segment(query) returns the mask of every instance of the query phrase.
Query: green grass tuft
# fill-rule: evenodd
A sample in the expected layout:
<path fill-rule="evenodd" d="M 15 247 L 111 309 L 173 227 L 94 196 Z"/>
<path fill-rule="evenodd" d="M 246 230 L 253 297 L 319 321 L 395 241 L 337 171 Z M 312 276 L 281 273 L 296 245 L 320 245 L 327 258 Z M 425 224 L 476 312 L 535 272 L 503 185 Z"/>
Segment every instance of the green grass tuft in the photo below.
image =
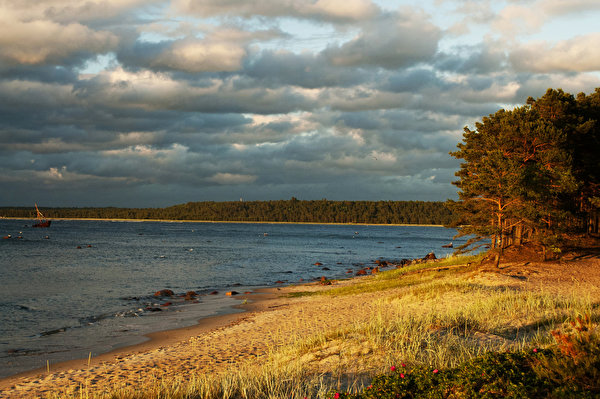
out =
<path fill-rule="evenodd" d="M 547 349 L 533 348 L 527 351 L 505 352 L 489 352 L 451 368 L 437 369 L 432 366 L 420 365 L 408 367 L 403 363 L 391 367 L 390 372 L 376 376 L 368 387 L 357 393 L 331 391 L 327 398 L 373 399 L 420 398 L 592 398 L 600 396 L 600 331 L 597 326 L 591 325 L 589 315 L 585 320 L 577 318 L 561 331 L 557 330 L 552 333 L 555 343 Z"/>
<path fill-rule="evenodd" d="M 473 277 L 474 269 L 466 264 L 477 264 L 482 256 L 450 258 L 382 272 L 353 282 L 349 285 L 324 287 L 313 292 L 295 293 L 289 296 L 328 296 L 327 302 L 355 294 L 369 304 L 367 312 L 353 322 L 325 327 L 316 322 L 315 333 L 307 336 L 288 334 L 281 341 L 287 343 L 275 347 L 253 364 L 238 364 L 227 372 L 206 375 L 202 374 L 148 382 L 135 387 L 120 388 L 108 393 L 83 391 L 67 397 L 126 399 L 156 398 L 195 399 L 240 398 L 332 398 L 336 392 L 341 397 L 359 398 L 432 397 L 468 398 L 473 397 L 562 397 L 573 391 L 579 397 L 599 397 L 595 383 L 600 380 L 600 339 L 596 324 L 600 319 L 600 305 L 585 294 L 557 295 L 544 290 L 524 291 L 516 285 L 504 285 Z M 393 373 L 388 370 L 393 364 L 396 368 Z"/>

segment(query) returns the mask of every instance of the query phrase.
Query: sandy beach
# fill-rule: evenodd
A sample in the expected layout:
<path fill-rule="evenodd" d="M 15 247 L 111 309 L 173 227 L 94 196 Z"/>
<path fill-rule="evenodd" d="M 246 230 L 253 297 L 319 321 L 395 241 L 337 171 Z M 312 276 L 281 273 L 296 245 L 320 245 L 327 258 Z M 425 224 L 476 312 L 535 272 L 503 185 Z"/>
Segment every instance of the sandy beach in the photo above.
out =
<path fill-rule="evenodd" d="M 312 297 L 302 298 L 290 298 L 284 295 L 292 291 L 320 290 L 330 288 L 315 284 L 266 289 L 256 293 L 239 296 L 240 301 L 248 300 L 248 304 L 239 304 L 246 312 L 208 318 L 200 321 L 198 325 L 186 328 L 150 334 L 150 341 L 92 358 L 88 366 L 88 358 L 51 365 L 49 370 L 35 370 L 0 380 L 0 398 L 26 398 L 37 397 L 52 393 L 74 393 L 83 386 L 93 391 L 103 391 L 174 376 L 189 376 L 200 373 L 209 373 L 222 371 L 244 361 L 258 359 L 272 348 L 286 343 L 286 337 L 297 336 L 307 336 L 328 329 L 332 323 L 342 323 L 354 320 L 357 310 L 363 315 L 368 308 L 368 301 L 352 301 L 336 304 Z M 358 280 L 347 280 L 342 282 L 337 282 L 336 286 L 352 284 Z"/>
<path fill-rule="evenodd" d="M 197 326 L 153 334 L 148 342 L 92 358 L 90 362 L 86 359 L 50 365 L 50 370 L 38 370 L 0 380 L 0 398 L 29 398 L 61 393 L 77 393 L 81 388 L 91 393 L 106 392 L 120 387 L 133 386 L 175 377 L 189 379 L 196 375 L 230 370 L 248 361 L 257 364 L 270 351 L 298 337 L 308 337 L 331 330 L 337 326 L 360 322 L 370 317 L 375 303 L 381 299 L 381 293 L 375 292 L 340 297 L 314 296 L 291 297 L 286 294 L 296 291 L 326 290 L 356 284 L 373 276 L 337 281 L 332 285 L 325 286 L 315 283 L 271 289 L 238 297 L 246 312 L 202 320 Z M 553 290 L 559 293 L 571 293 L 582 289 L 596 301 L 600 300 L 600 260 L 598 254 L 550 263 L 516 262 L 503 264 L 501 270 L 488 266 L 456 266 L 464 271 L 464 277 L 481 285 L 496 286 L 514 286 L 526 290 Z M 316 370 L 332 367 L 326 356 L 311 359 Z M 416 303 L 408 311 L 425 311 Z M 357 353 L 354 359 L 362 359 L 361 353 Z M 385 291 L 387 297 L 395 293 Z M 339 362 L 339 356 L 333 360 Z M 248 303 L 242 304 L 246 298 Z"/>

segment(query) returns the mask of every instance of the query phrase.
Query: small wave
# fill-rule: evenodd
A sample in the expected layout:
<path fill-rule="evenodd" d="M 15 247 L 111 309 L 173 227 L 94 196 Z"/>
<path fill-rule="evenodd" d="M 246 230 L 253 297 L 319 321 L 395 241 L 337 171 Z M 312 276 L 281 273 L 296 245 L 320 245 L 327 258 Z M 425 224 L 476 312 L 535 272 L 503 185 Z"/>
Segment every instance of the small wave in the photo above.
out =
<path fill-rule="evenodd" d="M 39 334 L 41 337 L 53 335 L 64 332 L 69 328 L 67 327 L 63 327 L 61 328 L 55 329 L 43 332 Z"/>
<path fill-rule="evenodd" d="M 92 325 L 98 322 L 111 316 L 110 314 L 103 314 L 99 315 L 95 315 L 84 317 L 79 319 L 80 324 L 83 325 Z"/>
<path fill-rule="evenodd" d="M 16 348 L 11 349 L 2 352 L 7 356 L 14 357 L 25 356 L 34 355 L 42 352 L 39 350 L 34 349 Z"/>
<path fill-rule="evenodd" d="M 114 317 L 139 317 L 143 315 L 145 309 L 139 308 L 134 310 L 134 309 L 117 312 Z"/>

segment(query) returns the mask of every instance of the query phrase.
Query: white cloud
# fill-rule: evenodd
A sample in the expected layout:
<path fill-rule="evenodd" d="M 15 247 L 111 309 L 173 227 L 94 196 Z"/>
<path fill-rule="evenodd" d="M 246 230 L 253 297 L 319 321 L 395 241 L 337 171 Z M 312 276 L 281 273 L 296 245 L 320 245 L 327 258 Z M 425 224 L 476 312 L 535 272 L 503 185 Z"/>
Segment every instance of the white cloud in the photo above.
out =
<path fill-rule="evenodd" d="M 147 6 L 161 2 L 163 0 L 88 0 L 84 1 L 76 0 L 3 0 L 0 5 L 0 9 L 4 15 L 8 9 L 18 19 L 23 21 L 44 20 L 50 20 L 65 23 L 91 21 L 102 19 L 112 18 L 136 7 Z"/>
<path fill-rule="evenodd" d="M 347 21 L 353 20 L 355 21 L 370 18 L 380 10 L 370 0 L 266 0 L 250 1 L 224 0 L 206 0 L 202 1 L 186 0 L 174 0 L 172 4 L 176 12 L 192 13 L 196 15 L 204 16 L 235 15 L 246 17 L 262 16 L 271 17 L 289 17 L 336 21 L 336 20 Z"/>
<path fill-rule="evenodd" d="M 223 71 L 234 71 L 240 69 L 242 60 L 246 53 L 245 49 L 235 42 L 221 41 L 184 40 L 177 42 L 169 49 L 162 54 L 153 62 L 153 66 L 162 66 L 177 70 L 192 72 Z"/>
<path fill-rule="evenodd" d="M 104 31 L 94 31 L 83 25 L 76 23 L 64 25 L 51 21 L 45 20 L 21 21 L 12 19 L 10 15 L 4 14 L 0 19 L 0 57 L 11 63 L 25 64 L 58 63 L 79 52 L 102 54 L 112 50 L 118 45 L 118 39 L 114 34 Z"/>
<path fill-rule="evenodd" d="M 101 153 L 106 157 L 125 157 L 129 158 L 133 157 L 159 160 L 164 163 L 169 161 L 178 162 L 183 162 L 185 157 L 189 149 L 181 144 L 173 143 L 170 148 L 164 149 L 158 149 L 148 145 L 143 145 L 139 144 L 134 146 L 130 146 L 122 149 L 112 150 L 107 150 Z"/>
<path fill-rule="evenodd" d="M 404 67 L 428 60 L 436 53 L 441 34 L 440 29 L 431 23 L 425 15 L 405 10 L 401 13 L 391 13 L 385 14 L 368 22 L 358 36 L 340 46 L 330 46 L 322 53 L 334 66 L 379 66 L 390 69 Z"/>
<path fill-rule="evenodd" d="M 510 59 L 514 67 L 519 71 L 538 72 L 573 72 L 600 71 L 600 33 L 594 33 L 588 35 L 576 37 L 553 44 L 546 42 L 532 42 L 520 45 L 514 49 L 510 55 Z"/>
<path fill-rule="evenodd" d="M 502 9 L 492 23 L 492 28 L 507 36 L 514 36 L 520 34 L 527 34 L 535 32 L 541 28 L 548 17 L 539 8 L 535 8 L 530 5 L 518 5 L 510 5 Z"/>
<path fill-rule="evenodd" d="M 589 12 L 596 10 L 600 10 L 600 3 L 596 0 L 571 0 L 567 1 L 561 0 L 538 0 L 533 6 L 532 8 L 537 8 L 542 10 L 549 15 L 553 15 L 562 16 L 566 14 L 575 14 Z"/>
<path fill-rule="evenodd" d="M 534 1 L 521 1 L 513 2 L 509 1 L 509 4 L 502 8 L 495 18 L 491 26 L 502 34 L 509 37 L 513 37 L 520 34 L 529 34 L 537 32 L 552 20 L 559 18 L 566 18 L 600 10 L 600 3 L 596 0 L 538 0 Z"/>
<path fill-rule="evenodd" d="M 329 16 L 335 19 L 337 18 L 341 19 L 356 20 L 356 21 L 373 16 L 377 12 L 377 8 L 368 0 L 317 0 L 315 3 L 307 2 L 302 6 L 298 8 L 302 15 L 320 15 Z"/>
<path fill-rule="evenodd" d="M 66 172 L 66 166 L 63 166 L 59 172 L 58 168 L 52 167 L 46 172 L 46 176 L 51 179 L 63 179 L 63 172 Z"/>
<path fill-rule="evenodd" d="M 225 173 L 219 172 L 221 173 L 217 173 L 207 180 L 221 185 L 232 185 L 247 184 L 255 182 L 258 176 L 253 175 L 237 174 L 229 173 Z"/>
<path fill-rule="evenodd" d="M 158 55 L 148 57 L 147 66 L 154 69 L 183 71 L 195 73 L 205 72 L 236 71 L 241 68 L 243 59 L 248 55 L 247 47 L 255 41 L 267 41 L 279 37 L 283 34 L 275 29 L 248 31 L 231 27 L 221 27 L 217 28 L 206 24 L 202 29 L 189 27 L 187 35 L 182 39 L 156 44 L 156 48 L 162 48 Z"/>

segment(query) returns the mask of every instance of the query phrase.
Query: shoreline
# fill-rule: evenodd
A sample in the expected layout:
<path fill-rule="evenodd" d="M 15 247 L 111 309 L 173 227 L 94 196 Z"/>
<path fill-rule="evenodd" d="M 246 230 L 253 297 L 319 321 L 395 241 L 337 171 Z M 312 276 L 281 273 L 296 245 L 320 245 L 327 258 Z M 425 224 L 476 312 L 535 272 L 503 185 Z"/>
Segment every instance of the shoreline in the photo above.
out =
<path fill-rule="evenodd" d="M 257 289 L 252 294 L 235 296 L 249 301 L 234 306 L 246 310 L 240 313 L 204 318 L 192 327 L 150 334 L 147 342 L 119 349 L 92 359 L 91 365 L 84 359 L 50 366 L 50 374 L 41 369 L 0 380 L 0 398 L 63 397 L 94 397 L 114 392 L 124 394 L 165 387 L 172 383 L 179 387 L 200 381 L 214 381 L 222 376 L 225 385 L 229 384 L 228 376 L 268 366 L 266 373 L 270 376 L 276 363 L 271 363 L 270 354 L 291 344 L 314 344 L 313 338 L 318 338 L 318 343 L 310 352 L 284 352 L 276 361 L 292 362 L 303 370 L 317 375 L 344 370 L 366 370 L 380 374 L 399 361 L 408 360 L 402 352 L 389 353 L 386 344 L 378 347 L 366 336 L 360 334 L 362 327 L 381 322 L 377 316 L 382 311 L 391 321 L 403 316 L 407 320 L 422 311 L 444 316 L 457 300 L 464 300 L 466 309 L 502 287 L 515 293 L 559 297 L 572 295 L 575 291 L 588 293 L 589 300 L 600 300 L 600 253 L 583 257 L 579 254 L 551 262 L 512 260 L 503 263 L 501 269 L 489 264 L 473 265 L 469 263 L 442 264 L 436 263 L 401 274 L 403 282 L 387 288 L 381 284 L 392 280 L 381 280 L 375 275 L 336 280 L 333 285 L 321 285 L 315 282 Z M 485 328 L 483 332 L 476 330 L 470 337 L 480 344 L 503 350 L 511 345 L 519 347 L 519 338 L 498 336 L 494 329 Z M 476 291 L 464 291 L 461 284 L 453 291 L 412 295 L 414 288 L 446 287 L 447 280 L 456 285 L 457 279 L 464 280 Z M 339 289 L 346 293 L 335 296 L 289 294 L 327 291 Z M 339 336 L 338 327 L 349 328 L 348 335 Z M 518 317 L 511 326 L 520 327 L 522 322 Z M 429 331 L 429 337 L 439 337 L 435 332 Z M 365 284 L 373 289 L 362 290 Z M 495 299 L 504 298 L 503 292 Z"/>
<path fill-rule="evenodd" d="M 239 309 L 243 311 L 209 316 L 196 320 L 196 323 L 190 326 L 151 332 L 140 336 L 148 339 L 136 344 L 123 346 L 88 358 L 79 358 L 49 364 L 50 374 L 46 367 L 37 368 L 0 378 L 0 399 L 5 390 L 13 387 L 21 381 L 26 379 L 39 378 L 49 375 L 68 372 L 75 369 L 80 370 L 92 368 L 127 357 L 158 350 L 190 339 L 196 336 L 232 326 L 242 321 L 254 312 L 259 311 L 264 308 L 264 302 L 278 298 L 277 292 L 285 287 L 264 287 L 253 290 L 250 294 L 241 294 L 234 297 L 241 302 L 229 308 Z"/>
<path fill-rule="evenodd" d="M 68 370 L 73 367 L 79 367 L 87 365 L 87 359 L 88 351 L 92 350 L 93 356 L 92 361 L 99 358 L 103 361 L 112 359 L 111 354 L 129 351 L 136 351 L 136 348 L 143 347 L 145 344 L 148 349 L 155 344 L 148 343 L 148 341 L 140 342 L 140 340 L 145 340 L 151 337 L 138 331 L 136 337 L 139 338 L 134 344 L 131 340 L 128 342 L 119 341 L 119 347 L 114 349 L 112 348 L 104 347 L 100 350 L 95 350 L 90 345 L 72 356 L 68 355 L 59 360 L 58 356 L 50 356 L 50 370 Z M 9 375 L 2 376 L 1 380 L 9 379 L 14 377 L 38 375 L 39 374 L 46 374 L 45 365 L 47 357 L 42 349 L 39 356 L 27 358 L 28 357 L 18 358 L 16 357 L 12 359 L 10 355 L 6 357 L 7 362 L 12 362 L 15 366 L 13 370 L 12 365 L 6 367 L 6 374 Z M 188 325 L 192 324 L 194 325 L 209 323 L 206 320 L 215 316 L 211 316 L 199 318 L 193 317 L 188 318 L 189 323 L 185 323 Z M 286 285 L 277 285 L 277 283 L 271 283 L 276 285 L 262 284 L 254 286 L 256 287 L 267 287 L 274 290 L 277 287 L 283 287 Z M 319 268 L 315 268 L 313 272 L 309 273 L 311 277 L 319 278 L 324 272 L 319 271 Z M 227 306 L 231 308 L 231 302 L 240 303 L 240 300 L 244 300 L 246 296 L 240 295 L 235 297 L 236 301 L 231 301 Z M 344 276 L 349 276 L 346 274 L 346 268 L 340 268 L 339 275 L 337 278 L 344 278 Z M 65 344 L 67 351 L 71 343 L 68 338 L 60 338 Z M 173 326 L 164 325 L 153 330 L 148 329 L 145 331 L 155 331 L 170 327 L 173 328 Z M 250 301 L 254 301 L 257 296 L 258 295 L 254 294 L 247 298 Z M 26 366 L 19 369 L 19 361 Z M 17 220 L 33 220 L 35 219 L 30 219 L 14 218 Z M 65 225 L 62 225 L 62 229 L 69 225 L 67 222 Z M 308 282 L 313 280 L 308 278 L 304 282 Z M 38 233 L 47 234 L 46 232 L 37 231 Z M 290 283 L 294 283 L 294 279 L 290 279 Z M 18 225 L 19 223 L 14 222 L 10 224 Z M 85 222 L 79 225 L 81 226 L 85 226 Z M 61 360 L 63 359 L 75 359 L 73 360 Z M 355 265 L 347 266 L 354 268 Z M 136 220 L 141 222 L 147 220 Z M 58 222 L 57 227 L 61 226 Z M 178 223 L 183 221 L 174 221 Z M 171 330 L 162 330 L 166 332 Z M 98 363 L 92 362 L 92 365 Z M 345 231 L 350 229 L 342 229 Z M 381 229 L 385 231 L 389 229 Z M 323 260 L 321 259 L 313 259 L 316 260 Z M 206 228 L 208 230 L 208 224 Z M 202 229 L 200 226 L 198 229 Z M 287 274 L 284 278 L 287 278 Z M 280 281 L 282 279 L 278 277 Z M 73 363 L 75 366 L 71 366 Z M 160 222 L 165 222 L 161 220 Z M 246 312 L 241 313 L 245 314 Z"/>

